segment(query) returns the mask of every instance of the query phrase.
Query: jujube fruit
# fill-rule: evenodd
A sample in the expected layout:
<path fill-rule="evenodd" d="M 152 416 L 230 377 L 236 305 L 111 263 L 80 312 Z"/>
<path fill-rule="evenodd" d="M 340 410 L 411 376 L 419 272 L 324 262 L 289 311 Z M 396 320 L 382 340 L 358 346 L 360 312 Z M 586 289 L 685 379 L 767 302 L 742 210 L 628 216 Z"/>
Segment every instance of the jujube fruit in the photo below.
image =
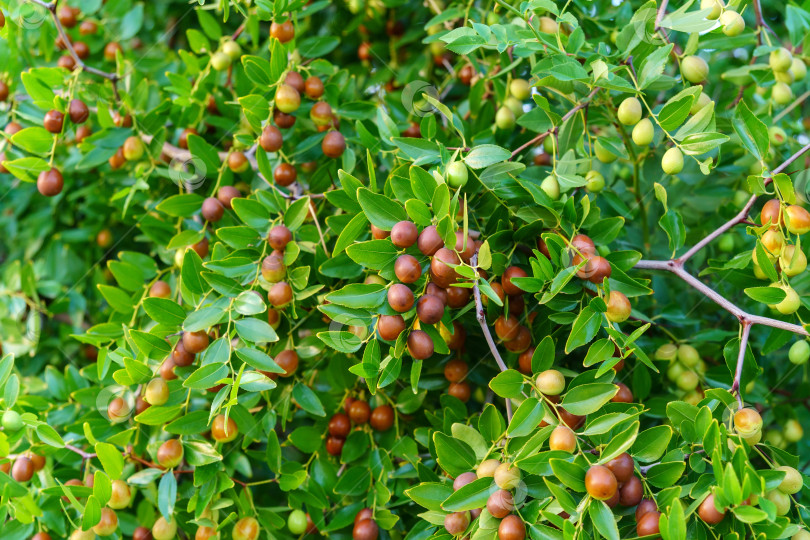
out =
<path fill-rule="evenodd" d="M 329 131 L 322 141 L 321 146 L 323 154 L 330 158 L 338 158 L 343 154 L 346 148 L 346 144 L 344 136 L 339 131 Z"/>
<path fill-rule="evenodd" d="M 620 505 L 629 507 L 637 505 L 641 501 L 644 492 L 642 482 L 635 476 L 631 476 L 622 486 L 619 491 L 620 493 Z"/>
<path fill-rule="evenodd" d="M 176 345 L 172 353 L 171 359 L 174 364 L 178 366 L 183 367 L 191 365 L 195 359 L 195 355 L 187 350 L 181 339 Z"/>
<path fill-rule="evenodd" d="M 307 78 L 305 82 L 305 87 L 304 91 L 307 96 L 312 99 L 318 99 L 323 95 L 324 91 L 324 85 L 322 81 L 319 77 L 312 75 Z"/>
<path fill-rule="evenodd" d="M 531 333 L 529 329 L 522 325 L 519 324 L 517 334 L 514 339 L 505 342 L 504 347 L 511 352 L 516 353 L 521 353 L 528 349 L 531 344 Z"/>
<path fill-rule="evenodd" d="M 331 107 L 327 102 L 320 101 L 315 103 L 310 110 L 310 118 L 316 126 L 324 126 L 329 125 L 332 120 L 332 116 L 333 116 Z"/>
<path fill-rule="evenodd" d="M 349 416 L 342 413 L 338 413 L 333 415 L 329 422 L 328 427 L 329 432 L 331 435 L 344 438 L 348 436 L 351 430 L 351 422 Z"/>
<path fill-rule="evenodd" d="M 512 266 L 506 269 L 501 279 L 502 286 L 505 293 L 510 296 L 523 294 L 523 290 L 511 282 L 513 278 L 520 278 L 529 276 L 523 269 L 515 266 Z"/>
<path fill-rule="evenodd" d="M 444 526 L 447 532 L 452 535 L 458 535 L 464 532 L 470 524 L 470 517 L 468 512 L 464 511 L 465 512 L 458 512 L 447 514 L 444 520 Z"/>
<path fill-rule="evenodd" d="M 424 229 L 419 235 L 417 241 L 417 247 L 425 256 L 432 256 L 438 252 L 444 246 L 444 242 L 440 236 L 435 226 L 431 225 Z"/>
<path fill-rule="evenodd" d="M 37 188 L 40 194 L 44 196 L 51 197 L 55 196 L 61 193 L 64 185 L 63 177 L 60 171 L 54 168 L 50 168 L 49 170 L 40 172 L 37 179 Z"/>
<path fill-rule="evenodd" d="M 521 478 L 521 473 L 517 466 L 511 463 L 506 462 L 499 465 L 494 472 L 494 480 L 500 489 L 509 490 L 515 489 L 519 485 Z"/>
<path fill-rule="evenodd" d="M 115 61 L 117 53 L 123 52 L 121 45 L 115 42 L 110 42 L 105 45 L 104 52 L 104 57 L 107 61 L 111 62 Z"/>
<path fill-rule="evenodd" d="M 14 462 L 11 468 L 11 475 L 14 480 L 21 483 L 28 482 L 32 478 L 35 471 L 33 462 L 27 456 L 19 456 Z"/>
<path fill-rule="evenodd" d="M 709 71 L 709 65 L 704 59 L 698 56 L 691 55 L 684 57 L 681 61 L 681 72 L 686 80 L 692 83 L 699 83 L 703 81 L 707 78 Z"/>
<path fill-rule="evenodd" d="M 470 301 L 471 291 L 470 289 L 463 287 L 449 287 L 446 291 L 446 302 L 447 306 L 453 309 L 458 309 L 464 307 Z"/>
<path fill-rule="evenodd" d="M 371 519 L 365 519 L 355 523 L 352 534 L 353 540 L 377 540 L 379 532 L 378 524 Z"/>
<path fill-rule="evenodd" d="M 502 315 L 496 319 L 494 326 L 495 331 L 498 338 L 504 341 L 508 341 L 514 339 L 518 336 L 520 325 L 519 321 L 516 316 L 510 315 L 506 317 Z"/>
<path fill-rule="evenodd" d="M 549 396 L 553 396 L 561 394 L 565 387 L 565 379 L 562 373 L 556 370 L 550 369 L 544 371 L 537 375 L 536 382 L 539 391 L 545 395 Z"/>
<path fill-rule="evenodd" d="M 252 517 L 244 517 L 235 523 L 232 534 L 234 540 L 257 540 L 260 531 L 258 521 Z"/>
<path fill-rule="evenodd" d="M 282 43 L 286 43 L 294 38 L 295 34 L 295 29 L 292 22 L 288 20 L 281 23 L 272 22 L 270 28 L 270 35 L 278 40 Z"/>
<path fill-rule="evenodd" d="M 458 382 L 464 379 L 467 375 L 469 369 L 467 363 L 462 360 L 454 359 L 447 363 L 444 368 L 444 377 L 450 382 Z"/>
<path fill-rule="evenodd" d="M 74 99 L 69 103 L 68 111 L 71 122 L 75 124 L 83 124 L 89 117 L 89 109 L 85 103 L 78 99 Z"/>
<path fill-rule="evenodd" d="M 636 529 L 638 536 L 646 536 L 659 534 L 660 530 L 659 526 L 660 514 L 658 511 L 653 509 L 637 519 Z"/>
<path fill-rule="evenodd" d="M 228 157 L 228 165 L 231 171 L 238 174 L 245 172 L 249 168 L 250 164 L 246 156 L 241 151 L 237 151 L 231 153 Z"/>
<path fill-rule="evenodd" d="M 167 521 L 162 515 L 155 522 L 151 531 L 154 540 L 173 540 L 177 533 L 177 525 L 176 521 L 173 517 L 171 521 Z"/>
<path fill-rule="evenodd" d="M 281 163 L 273 170 L 273 179 L 276 184 L 286 187 L 295 182 L 297 178 L 297 172 L 294 166 L 288 163 Z"/>
<path fill-rule="evenodd" d="M 284 307 L 292 301 L 293 297 L 291 286 L 286 282 L 282 281 L 274 284 L 268 292 L 268 302 L 275 307 Z"/>
<path fill-rule="evenodd" d="M 287 521 L 287 526 L 290 532 L 294 535 L 301 535 L 306 531 L 307 525 L 306 513 L 299 509 L 295 509 L 289 514 Z"/>
<path fill-rule="evenodd" d="M 219 442 L 228 442 L 232 441 L 237 437 L 239 432 L 236 422 L 230 417 L 226 418 L 224 414 L 220 414 L 215 417 L 212 423 L 211 430 L 211 434 L 214 439 Z"/>
<path fill-rule="evenodd" d="M 706 523 L 710 525 L 715 525 L 721 522 L 725 516 L 725 512 L 718 511 L 715 506 L 715 498 L 713 493 L 710 493 L 700 504 L 698 511 L 700 518 Z"/>
<path fill-rule="evenodd" d="M 456 491 L 476 480 L 477 478 L 476 473 L 467 471 L 461 474 L 455 479 L 453 483 L 453 487 L 454 491 Z"/>
<path fill-rule="evenodd" d="M 406 326 L 405 322 L 401 315 L 380 315 L 377 328 L 382 339 L 388 341 L 394 341 L 405 330 Z"/>
<path fill-rule="evenodd" d="M 490 495 L 485 506 L 492 516 L 499 519 L 503 518 L 513 511 L 515 507 L 512 493 L 508 490 L 500 489 Z"/>
<path fill-rule="evenodd" d="M 287 378 L 293 375 L 297 369 L 299 361 L 296 351 L 289 349 L 285 349 L 278 353 L 274 359 L 277 365 L 286 371 L 279 376 Z"/>
<path fill-rule="evenodd" d="M 590 496 L 599 500 L 607 500 L 613 497 L 618 489 L 617 480 L 613 473 L 607 467 L 600 465 L 592 465 L 586 473 L 585 480 L 586 489 Z"/>
<path fill-rule="evenodd" d="M 268 234 L 268 242 L 273 249 L 283 252 L 290 241 L 292 241 L 292 233 L 285 225 L 277 225 L 272 228 Z"/>
<path fill-rule="evenodd" d="M 428 334 L 421 330 L 412 330 L 409 334 L 407 340 L 407 346 L 409 354 L 415 359 L 420 360 L 424 360 L 431 357 L 434 351 L 434 343 Z"/>
<path fill-rule="evenodd" d="M 114 510 L 110 508 L 101 508 L 101 517 L 98 523 L 93 527 L 93 531 L 100 536 L 107 536 L 112 534 L 118 529 L 118 519 Z"/>
<path fill-rule="evenodd" d="M 238 189 L 233 186 L 223 186 L 219 188 L 217 194 L 217 198 L 224 207 L 229 210 L 232 210 L 232 203 L 233 199 L 241 197 L 241 193 Z"/>
<path fill-rule="evenodd" d="M 341 437 L 331 436 L 331 435 L 327 438 L 326 445 L 326 449 L 329 454 L 333 456 L 338 456 L 342 454 L 342 450 L 345 443 L 345 439 Z"/>
<path fill-rule="evenodd" d="M 563 451 L 571 453 L 576 449 L 577 445 L 576 435 L 570 428 L 564 425 L 558 425 L 552 432 L 549 439 L 549 446 L 551 450 Z"/>
<path fill-rule="evenodd" d="M 182 462 L 184 451 L 183 447 L 179 440 L 175 439 L 169 439 L 160 446 L 157 453 L 157 461 L 160 466 L 167 469 L 174 468 Z"/>
<path fill-rule="evenodd" d="M 460 382 L 451 383 L 448 387 L 448 394 L 456 398 L 465 403 L 470 400 L 472 389 L 467 381 L 462 381 Z"/>
<path fill-rule="evenodd" d="M 388 302 L 391 308 L 400 313 L 408 312 L 413 307 L 414 301 L 414 296 L 412 291 L 406 286 L 402 284 L 392 284 L 388 290 L 387 295 Z"/>
<path fill-rule="evenodd" d="M 417 316 L 422 323 L 429 324 L 435 324 L 440 321 L 444 313 L 444 303 L 438 298 L 431 295 L 425 295 L 421 297 L 417 303 Z"/>
<path fill-rule="evenodd" d="M 43 126 L 47 131 L 57 134 L 62 132 L 64 121 L 64 115 L 62 112 L 55 110 L 50 110 L 44 115 Z"/>
<path fill-rule="evenodd" d="M 632 392 L 626 384 L 622 383 L 617 383 L 618 391 L 615 395 L 611 400 L 611 402 L 618 403 L 632 403 L 634 399 Z"/>
<path fill-rule="evenodd" d="M 259 144 L 265 152 L 273 153 L 277 151 L 282 147 L 283 141 L 283 137 L 280 131 L 276 126 L 268 125 L 264 127 L 259 139 Z"/>
<path fill-rule="evenodd" d="M 407 254 L 403 254 L 398 257 L 395 262 L 394 269 L 395 274 L 400 281 L 408 284 L 417 281 L 421 275 L 422 269 L 417 259 L 411 255 Z"/>
<path fill-rule="evenodd" d="M 640 101 L 634 97 L 628 97 L 619 105 L 617 115 L 619 122 L 625 125 L 635 125 L 641 120 L 642 112 L 642 106 Z"/>
<path fill-rule="evenodd" d="M 607 309 L 606 316 L 611 322 L 622 323 L 628 319 L 632 311 L 632 307 L 626 295 L 618 291 L 611 290 L 607 300 Z"/>
<path fill-rule="evenodd" d="M 604 465 L 612 472 L 619 483 L 627 482 L 633 475 L 634 471 L 634 462 L 631 456 L 625 452 L 614 458 Z"/>
<path fill-rule="evenodd" d="M 380 405 L 372 411 L 370 419 L 370 424 L 373 429 L 377 431 L 386 431 L 392 427 L 394 423 L 394 412 L 390 405 Z"/>
<path fill-rule="evenodd" d="M 418 235 L 418 231 L 415 224 L 409 221 L 401 221 L 392 226 L 390 237 L 393 244 L 397 247 L 402 249 L 410 247 L 417 241 Z"/>
<path fill-rule="evenodd" d="M 512 514 L 505 517 L 500 523 L 498 527 L 498 536 L 499 540 L 524 540 L 526 536 L 526 531 L 524 522 L 520 517 L 514 514 Z"/>
<path fill-rule="evenodd" d="M 277 255 L 273 255 L 271 254 L 263 259 L 261 269 L 262 277 L 269 282 L 274 283 L 282 281 L 286 276 L 286 266 L 283 262 L 283 258 Z"/>
<path fill-rule="evenodd" d="M 208 347 L 209 341 L 209 337 L 207 333 L 201 330 L 197 331 L 191 332 L 184 332 L 183 335 L 182 340 L 184 348 L 190 353 L 195 354 L 202 352 Z"/>
<path fill-rule="evenodd" d="M 224 216 L 224 207 L 218 199 L 213 197 L 208 197 L 203 202 L 201 209 L 202 217 L 207 221 L 212 222 L 218 222 Z"/>
<path fill-rule="evenodd" d="M 158 280 L 151 286 L 149 296 L 157 298 L 167 298 L 171 296 L 171 289 L 168 283 L 162 280 Z"/>
<path fill-rule="evenodd" d="M 114 423 L 119 423 L 125 421 L 129 416 L 131 412 L 131 408 L 125 399 L 121 397 L 116 397 L 108 403 L 107 414 L 110 421 Z"/>
<path fill-rule="evenodd" d="M 348 413 L 352 422 L 356 424 L 364 424 L 368 422 L 370 417 L 371 411 L 367 402 L 362 400 L 356 400 L 348 407 Z"/>

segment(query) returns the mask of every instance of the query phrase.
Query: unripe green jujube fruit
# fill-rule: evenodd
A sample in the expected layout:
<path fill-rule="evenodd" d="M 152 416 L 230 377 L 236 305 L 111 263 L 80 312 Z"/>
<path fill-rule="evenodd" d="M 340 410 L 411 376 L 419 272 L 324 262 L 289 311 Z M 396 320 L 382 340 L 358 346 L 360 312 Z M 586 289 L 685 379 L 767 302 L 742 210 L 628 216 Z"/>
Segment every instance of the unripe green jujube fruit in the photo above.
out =
<path fill-rule="evenodd" d="M 688 367 L 695 367 L 700 360 L 700 355 L 698 351 L 693 346 L 686 344 L 681 344 L 678 349 L 678 360 Z"/>
<path fill-rule="evenodd" d="M 785 424 L 783 431 L 783 436 L 786 441 L 790 443 L 797 442 L 802 439 L 804 434 L 803 429 L 801 425 L 798 421 L 794 419 L 789 419 Z"/>
<path fill-rule="evenodd" d="M 522 102 L 513 96 L 510 96 L 505 99 L 504 104 L 507 107 L 512 111 L 516 119 L 521 117 L 524 113 L 523 106 Z"/>
<path fill-rule="evenodd" d="M 776 506 L 776 514 L 779 516 L 784 516 L 790 511 L 791 501 L 789 496 L 781 491 L 777 489 L 767 493 L 766 498 Z"/>
<path fill-rule="evenodd" d="M 510 93 L 516 98 L 521 101 L 525 100 L 529 98 L 531 94 L 531 88 L 527 80 L 521 79 L 513 79 L 510 84 Z"/>
<path fill-rule="evenodd" d="M 789 359 L 791 363 L 798 365 L 804 365 L 810 358 L 810 343 L 806 340 L 802 340 L 794 343 L 789 350 Z"/>
<path fill-rule="evenodd" d="M 793 57 L 789 50 L 783 47 L 782 47 L 770 52 L 769 59 L 769 64 L 772 70 L 778 72 L 786 72 L 791 68 Z"/>
<path fill-rule="evenodd" d="M 211 60 L 211 66 L 217 71 L 223 71 L 228 68 L 231 64 L 231 57 L 223 51 L 218 51 L 212 55 Z"/>
<path fill-rule="evenodd" d="M 512 130 L 515 125 L 515 114 L 510 108 L 506 106 L 501 106 L 498 110 L 496 114 L 495 121 L 497 127 L 502 130 Z"/>
<path fill-rule="evenodd" d="M 597 139 L 594 145 L 594 152 L 598 160 L 603 163 L 611 163 L 618 159 L 616 155 L 609 151 L 604 147 L 599 139 Z"/>
<path fill-rule="evenodd" d="M 672 174 L 672 175 L 680 173 L 683 169 L 684 164 L 684 160 L 682 152 L 676 146 L 667 150 L 663 156 L 661 164 L 663 171 L 667 174 Z"/>
<path fill-rule="evenodd" d="M 654 356 L 656 360 L 667 360 L 669 361 L 677 359 L 678 350 L 678 346 L 672 343 L 666 343 L 668 344 L 661 345 L 656 351 Z"/>
<path fill-rule="evenodd" d="M 772 89 L 772 98 L 774 102 L 779 105 L 785 105 L 791 102 L 793 98 L 793 94 L 791 88 L 787 83 L 783 82 L 776 82 Z"/>
<path fill-rule="evenodd" d="M 597 193 L 601 191 L 605 185 L 605 180 L 602 174 L 595 170 L 590 170 L 585 174 L 586 186 L 586 190 L 590 192 Z"/>
<path fill-rule="evenodd" d="M 683 58 L 681 62 L 681 70 L 684 78 L 688 81 L 694 83 L 699 83 L 704 81 L 708 77 L 709 71 L 709 65 L 702 57 L 691 55 Z"/>
<path fill-rule="evenodd" d="M 798 493 L 803 488 L 803 478 L 800 472 L 795 468 L 788 466 L 779 466 L 776 470 L 785 472 L 785 477 L 777 488 L 782 492 L 790 495 Z"/>
<path fill-rule="evenodd" d="M 2 419 L 2 425 L 5 430 L 13 433 L 18 431 L 23 428 L 24 424 L 20 414 L 13 410 L 8 410 L 4 412 Z"/>
<path fill-rule="evenodd" d="M 793 73 L 795 81 L 798 82 L 804 80 L 807 74 L 807 68 L 804 62 L 799 58 L 793 58 L 790 70 Z"/>
<path fill-rule="evenodd" d="M 697 374 L 693 371 L 689 370 L 685 370 L 677 379 L 676 384 L 681 390 L 688 391 L 694 390 L 698 386 L 699 382 L 699 378 Z"/>
<path fill-rule="evenodd" d="M 541 183 L 540 188 L 553 200 L 559 199 L 560 195 L 560 187 L 557 178 L 553 175 L 548 175 Z"/>
<path fill-rule="evenodd" d="M 642 111 L 642 106 L 640 101 L 634 97 L 629 97 L 622 101 L 618 109 L 617 116 L 620 122 L 625 125 L 635 125 L 641 119 Z"/>
<path fill-rule="evenodd" d="M 692 107 L 690 109 L 690 114 L 695 114 L 701 110 L 701 109 L 713 101 L 711 99 L 706 93 L 701 92 L 698 96 L 693 103 Z"/>
<path fill-rule="evenodd" d="M 538 374 L 536 381 L 537 387 L 540 392 L 546 395 L 558 395 L 562 393 L 565 387 L 565 379 L 562 373 L 557 370 L 549 369 Z"/>
<path fill-rule="evenodd" d="M 740 14 L 731 10 L 726 10 L 719 16 L 719 21 L 722 26 L 722 30 L 725 35 L 731 37 L 737 36 L 743 32 L 745 28 L 745 24 L 744 20 Z"/>
<path fill-rule="evenodd" d="M 634 143 L 640 146 L 646 146 L 652 143 L 654 135 L 654 127 L 649 118 L 644 118 L 639 121 L 632 130 L 632 139 Z"/>
<path fill-rule="evenodd" d="M 722 0 L 701 0 L 700 9 L 703 10 L 711 9 L 711 11 L 706 17 L 707 19 L 712 20 L 717 20 L 720 16 L 724 5 Z"/>
<path fill-rule="evenodd" d="M 462 162 L 456 161 L 447 166 L 447 178 L 448 184 L 452 187 L 458 188 L 464 186 L 468 180 L 468 170 L 466 165 Z"/>
<path fill-rule="evenodd" d="M 236 60 L 240 58 L 242 54 L 242 50 L 238 43 L 230 39 L 222 44 L 222 51 L 229 56 L 232 60 Z"/>

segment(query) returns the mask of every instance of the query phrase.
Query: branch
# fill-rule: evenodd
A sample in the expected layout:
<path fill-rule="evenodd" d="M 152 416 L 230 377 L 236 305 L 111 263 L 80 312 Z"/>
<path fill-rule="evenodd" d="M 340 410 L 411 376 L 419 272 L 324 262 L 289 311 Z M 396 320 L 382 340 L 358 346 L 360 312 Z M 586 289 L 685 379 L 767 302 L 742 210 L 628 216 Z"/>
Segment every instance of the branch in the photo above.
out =
<path fill-rule="evenodd" d="M 515 158 L 517 154 L 529 147 L 544 140 L 549 134 L 556 134 L 558 130 L 558 126 L 556 126 L 538 135 L 512 152 L 510 160 Z M 560 124 L 562 124 L 580 110 L 588 106 L 593 98 L 601 88 L 594 88 L 586 98 L 566 113 L 561 119 Z"/>
<path fill-rule="evenodd" d="M 668 0 L 662 0 L 661 4 L 658 9 L 655 21 L 655 31 L 661 29 L 660 24 L 662 20 L 665 15 L 668 4 Z"/>
<path fill-rule="evenodd" d="M 756 24 L 757 28 L 764 30 L 770 31 L 772 34 L 777 35 L 773 31 L 764 20 L 761 7 L 760 0 L 753 0 L 753 6 L 755 14 Z M 757 33 L 758 44 L 761 45 L 762 41 L 761 31 Z"/>
<path fill-rule="evenodd" d="M 751 323 L 745 320 L 742 324 L 742 336 L 740 340 L 740 348 L 737 361 L 734 380 L 731 388 L 731 392 L 736 394 L 739 406 L 739 410 L 743 408 L 743 403 L 741 395 L 739 391 L 741 382 L 742 371 L 751 327 Z"/>
<path fill-rule="evenodd" d="M 507 371 L 508 369 L 499 352 L 487 324 L 485 312 L 482 303 L 480 290 L 478 286 L 477 276 L 473 286 L 473 292 L 476 309 L 476 317 L 482 330 L 488 345 L 501 371 Z M 508 397 L 505 401 L 508 421 L 511 421 L 512 415 L 511 403 Z M 478 254 L 477 249 L 470 261 L 471 266 L 475 269 L 477 266 Z"/>
<path fill-rule="evenodd" d="M 79 448 L 69 444 L 65 444 L 65 449 L 69 450 L 81 456 L 83 460 L 91 459 L 96 457 L 96 453 L 89 453 Z"/>

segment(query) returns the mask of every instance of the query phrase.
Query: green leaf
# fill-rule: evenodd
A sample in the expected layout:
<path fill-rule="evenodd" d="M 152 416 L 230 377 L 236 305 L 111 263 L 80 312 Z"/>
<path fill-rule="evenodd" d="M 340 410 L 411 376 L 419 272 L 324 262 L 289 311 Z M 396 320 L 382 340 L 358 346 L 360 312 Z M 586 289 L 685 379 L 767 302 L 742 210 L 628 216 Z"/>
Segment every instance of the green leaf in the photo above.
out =
<path fill-rule="evenodd" d="M 499 146 L 490 144 L 483 144 L 473 148 L 463 159 L 467 166 L 473 169 L 481 169 L 505 161 L 511 157 L 511 152 L 508 150 Z"/>
<path fill-rule="evenodd" d="M 499 373 L 490 381 L 489 386 L 498 396 L 506 398 L 517 398 L 521 396 L 521 391 L 523 386 L 524 380 L 523 376 L 515 370 L 511 369 Z"/>
<path fill-rule="evenodd" d="M 754 300 L 769 305 L 776 304 L 784 300 L 786 296 L 786 293 L 784 289 L 777 287 L 772 287 L 751 287 L 744 289 L 745 294 Z"/>
<path fill-rule="evenodd" d="M 620 538 L 616 521 L 613 513 L 604 501 L 592 500 L 588 507 L 590 517 L 600 534 L 609 540 L 617 540 Z"/>
<path fill-rule="evenodd" d="M 531 397 L 523 401 L 514 413 L 507 430 L 510 437 L 520 437 L 528 435 L 535 430 L 544 417 L 545 413 L 542 403 L 536 398 Z"/>
<path fill-rule="evenodd" d="M 309 387 L 299 382 L 295 386 L 292 393 L 293 397 L 301 408 L 313 415 L 320 416 L 325 416 L 326 414 L 319 398 Z"/>
<path fill-rule="evenodd" d="M 606 383 L 588 383 L 576 387 L 570 390 L 563 396 L 562 405 L 569 413 L 580 416 L 584 416 L 596 412 L 606 403 L 615 396 L 618 391 L 618 386 Z"/>
<path fill-rule="evenodd" d="M 583 309 L 575 320 L 570 334 L 566 344 L 566 354 L 578 347 L 589 343 L 595 336 L 601 326 L 602 320 L 602 314 L 595 311 L 589 306 Z"/>
<path fill-rule="evenodd" d="M 390 230 L 398 222 L 408 220 L 407 214 L 399 204 L 384 195 L 375 193 L 366 188 L 361 188 L 357 190 L 358 201 L 370 223 L 383 230 Z"/>
<path fill-rule="evenodd" d="M 475 453 L 467 444 L 454 438 L 448 436 L 440 432 L 435 432 L 433 437 L 438 463 L 446 472 L 454 477 L 474 469 L 476 462 Z"/>
<path fill-rule="evenodd" d="M 441 505 L 441 509 L 450 512 L 460 512 L 485 507 L 488 499 L 490 495 L 499 490 L 498 486 L 494 482 L 492 478 L 486 477 L 475 480 L 464 486 L 450 495 Z"/>
<path fill-rule="evenodd" d="M 453 489 L 451 485 L 445 483 L 433 482 L 424 482 L 405 490 L 405 494 L 416 503 L 429 510 L 442 511 L 442 504 L 447 498 L 453 494 Z"/>
<path fill-rule="evenodd" d="M 751 112 L 744 100 L 741 100 L 736 108 L 732 125 L 742 144 L 752 155 L 761 160 L 768 154 L 769 148 L 769 136 L 767 127 L 755 114 Z"/>

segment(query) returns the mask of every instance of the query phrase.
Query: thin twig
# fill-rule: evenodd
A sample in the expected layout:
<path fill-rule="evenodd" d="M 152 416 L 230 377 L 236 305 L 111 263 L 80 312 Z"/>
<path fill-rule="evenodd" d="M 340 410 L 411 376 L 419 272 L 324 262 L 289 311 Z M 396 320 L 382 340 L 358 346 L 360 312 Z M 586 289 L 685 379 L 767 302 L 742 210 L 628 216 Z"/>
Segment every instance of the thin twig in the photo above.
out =
<path fill-rule="evenodd" d="M 508 369 L 499 352 L 487 324 L 486 317 L 481 298 L 480 290 L 476 279 L 473 286 L 473 292 L 476 309 L 476 317 L 483 332 L 486 341 L 501 371 L 507 371 Z M 505 401 L 508 421 L 511 421 L 512 415 L 511 401 L 507 398 Z M 478 257 L 477 250 L 470 261 L 471 267 L 476 268 Z"/>
<path fill-rule="evenodd" d="M 743 408 L 743 402 L 740 390 L 742 371 L 751 327 L 751 323 L 747 321 L 742 321 L 742 335 L 740 341 L 740 348 L 737 361 L 734 380 L 731 389 L 732 393 L 736 394 L 739 406 L 739 410 Z"/>
<path fill-rule="evenodd" d="M 510 160 L 515 158 L 518 154 L 527 148 L 544 140 L 548 135 L 557 133 L 559 126 L 556 126 L 538 135 L 512 152 Z M 593 98 L 601 88 L 598 87 L 593 89 L 585 99 L 570 110 L 561 118 L 560 125 L 561 125 L 580 110 L 588 106 Z"/>
<path fill-rule="evenodd" d="M 96 457 L 96 453 L 89 453 L 79 448 L 69 444 L 65 444 L 65 449 L 69 450 L 81 456 L 83 460 L 91 459 Z"/>

